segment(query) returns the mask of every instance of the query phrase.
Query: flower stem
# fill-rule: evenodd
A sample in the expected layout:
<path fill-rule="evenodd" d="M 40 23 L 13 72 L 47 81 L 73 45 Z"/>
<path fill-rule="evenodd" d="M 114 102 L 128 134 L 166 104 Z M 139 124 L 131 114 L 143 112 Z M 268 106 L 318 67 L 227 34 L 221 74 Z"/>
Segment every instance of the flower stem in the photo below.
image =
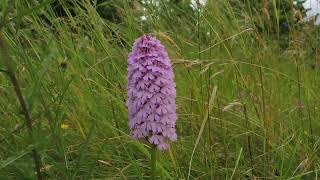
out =
<path fill-rule="evenodd" d="M 154 180 L 156 179 L 157 173 L 157 148 L 154 144 L 151 149 L 151 179 Z"/>

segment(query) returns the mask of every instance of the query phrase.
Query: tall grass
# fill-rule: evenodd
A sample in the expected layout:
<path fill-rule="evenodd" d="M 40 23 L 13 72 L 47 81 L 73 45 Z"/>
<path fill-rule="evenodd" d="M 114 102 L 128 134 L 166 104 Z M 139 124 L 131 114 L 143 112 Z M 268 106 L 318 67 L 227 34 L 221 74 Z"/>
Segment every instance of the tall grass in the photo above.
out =
<path fill-rule="evenodd" d="M 278 18 L 268 24 L 277 24 L 275 33 L 271 31 L 272 26 L 260 26 L 259 22 L 268 19 L 263 13 L 247 10 L 246 6 L 253 6 L 247 0 L 245 5 L 235 6 L 236 1 L 217 0 L 208 2 L 201 12 L 193 11 L 185 0 L 178 4 L 161 0 L 159 7 L 152 4 L 142 5 L 135 1 L 112 1 L 99 6 L 114 6 L 121 20 L 114 22 L 101 18 L 97 11 L 97 4 L 84 1 L 69 3 L 59 1 L 66 13 L 66 17 L 57 17 L 48 1 L 34 1 L 17 0 L 13 1 L 2 1 L 2 18 L 3 33 L 10 57 L 15 65 L 15 75 L 20 84 L 22 93 L 33 121 L 33 135 L 36 141 L 30 142 L 22 111 L 15 95 L 14 88 L 4 72 L 0 76 L 0 179 L 32 179 L 36 177 L 32 160 L 29 155 L 35 147 L 40 155 L 41 173 L 45 179 L 95 179 L 99 178 L 118 179 L 149 179 L 151 153 L 148 146 L 130 139 L 127 119 L 126 94 L 127 55 L 135 38 L 144 33 L 150 33 L 158 37 L 166 46 L 174 66 L 177 93 L 178 119 L 177 123 L 178 141 L 172 145 L 168 152 L 158 154 L 157 171 L 163 179 L 252 179 L 256 178 L 303 179 L 316 179 L 320 168 L 319 149 L 320 124 L 318 120 L 319 98 L 319 28 L 308 24 L 296 27 L 288 16 L 289 27 L 288 38 L 285 42 L 281 37 L 281 28 Z M 273 1 L 270 12 L 278 12 L 277 8 L 281 8 L 280 1 Z M 141 21 L 140 15 L 147 15 L 147 21 Z M 1 58 L 0 69 L 6 70 Z"/>

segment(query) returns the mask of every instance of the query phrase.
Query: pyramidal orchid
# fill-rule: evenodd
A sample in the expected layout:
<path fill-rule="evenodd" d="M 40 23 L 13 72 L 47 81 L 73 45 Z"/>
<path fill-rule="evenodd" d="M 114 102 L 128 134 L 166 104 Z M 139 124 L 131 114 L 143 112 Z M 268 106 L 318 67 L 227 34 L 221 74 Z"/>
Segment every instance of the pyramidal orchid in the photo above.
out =
<path fill-rule="evenodd" d="M 127 86 L 128 90 L 128 96 L 127 103 L 129 119 L 129 124 L 131 132 L 131 136 L 135 139 L 146 139 L 160 150 L 165 150 L 169 148 L 169 141 L 177 141 L 177 136 L 175 126 L 177 117 L 176 116 L 176 107 L 175 100 L 176 94 L 173 71 L 168 54 L 164 46 L 155 38 L 149 35 L 144 35 L 135 40 L 132 51 L 129 55 L 128 60 L 128 82 Z"/>

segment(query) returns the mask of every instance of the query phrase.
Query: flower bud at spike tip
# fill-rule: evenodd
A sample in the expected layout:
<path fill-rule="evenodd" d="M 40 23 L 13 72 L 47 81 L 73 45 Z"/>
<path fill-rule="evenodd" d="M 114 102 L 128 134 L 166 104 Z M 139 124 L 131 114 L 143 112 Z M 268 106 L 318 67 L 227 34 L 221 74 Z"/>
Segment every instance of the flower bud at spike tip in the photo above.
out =
<path fill-rule="evenodd" d="M 128 90 L 128 96 L 127 103 L 129 120 L 129 124 L 131 135 L 134 139 L 147 139 L 152 144 L 156 145 L 161 150 L 165 150 L 169 148 L 169 141 L 176 141 L 177 137 L 175 125 L 177 117 L 176 114 L 176 106 L 175 102 L 176 92 L 173 72 L 168 55 L 164 46 L 155 38 L 149 35 L 143 35 L 137 39 L 134 43 L 132 51 L 129 55 L 128 60 L 128 82 L 127 86 Z"/>

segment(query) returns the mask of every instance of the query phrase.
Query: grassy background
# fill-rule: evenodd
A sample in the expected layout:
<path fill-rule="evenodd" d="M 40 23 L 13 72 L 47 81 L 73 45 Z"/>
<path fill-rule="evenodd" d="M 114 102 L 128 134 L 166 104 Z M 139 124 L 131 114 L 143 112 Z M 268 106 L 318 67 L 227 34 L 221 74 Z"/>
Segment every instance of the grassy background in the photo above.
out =
<path fill-rule="evenodd" d="M 177 107 L 178 119 L 177 123 L 178 141 L 172 144 L 169 151 L 161 153 L 161 159 L 159 163 L 159 173 L 163 179 L 273 179 L 317 179 L 320 168 L 319 150 L 320 146 L 319 97 L 319 28 L 307 23 L 294 23 L 294 15 L 288 13 L 286 17 L 288 31 L 283 34 L 278 16 L 284 0 L 274 0 L 260 11 L 252 11 L 250 1 L 245 1 L 245 5 L 236 1 L 216 0 L 209 1 L 207 5 L 199 11 L 193 11 L 186 0 L 178 4 L 161 0 L 159 7 L 151 4 L 144 5 L 144 10 L 141 3 L 122 0 L 108 1 L 100 6 L 112 6 L 119 17 L 117 21 L 103 19 L 97 12 L 97 4 L 84 1 L 73 3 L 60 2 L 66 13 L 64 17 L 57 17 L 48 1 L 2 0 L 2 29 L 9 55 L 33 120 L 33 128 L 34 140 L 30 140 L 21 109 L 11 83 L 4 72 L 0 74 L 0 179 L 35 179 L 33 162 L 29 152 L 35 147 L 41 157 L 42 171 L 45 179 L 144 179 L 150 176 L 149 145 L 132 140 L 129 135 L 126 102 L 126 75 L 127 57 L 135 38 L 144 33 L 150 33 L 158 37 L 167 48 L 173 64 L 177 86 Z M 9 60 L 2 57 L 0 67 L 5 70 L 4 62 Z M 147 21 L 141 21 L 140 15 L 146 15 Z"/>

